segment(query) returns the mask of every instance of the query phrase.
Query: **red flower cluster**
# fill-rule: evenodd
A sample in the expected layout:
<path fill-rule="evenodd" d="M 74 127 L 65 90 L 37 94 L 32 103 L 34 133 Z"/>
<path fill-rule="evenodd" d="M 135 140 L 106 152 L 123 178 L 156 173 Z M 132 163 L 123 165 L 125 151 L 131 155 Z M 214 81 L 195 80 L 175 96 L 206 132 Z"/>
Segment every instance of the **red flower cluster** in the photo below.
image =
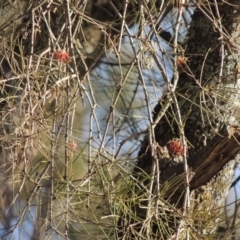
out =
<path fill-rule="evenodd" d="M 70 158 L 73 157 L 75 151 L 76 152 L 78 148 L 78 147 L 77 143 L 74 141 L 70 141 L 67 145 L 68 149 L 68 153 Z"/>
<path fill-rule="evenodd" d="M 76 151 L 78 147 L 77 143 L 74 141 L 70 141 L 68 144 L 68 146 L 69 150 L 74 151 Z"/>
<path fill-rule="evenodd" d="M 167 145 L 168 150 L 170 155 L 174 156 L 175 154 L 175 156 L 178 155 L 183 155 L 184 151 L 183 150 L 183 146 L 179 139 L 174 138 L 174 139 L 168 142 Z"/>
<path fill-rule="evenodd" d="M 68 53 L 64 51 L 57 51 L 53 52 L 53 57 L 59 61 L 66 63 L 69 63 L 71 58 L 70 57 Z"/>
<path fill-rule="evenodd" d="M 182 68 L 184 68 L 187 62 L 187 58 L 185 57 L 178 57 L 177 61 L 177 65 Z"/>

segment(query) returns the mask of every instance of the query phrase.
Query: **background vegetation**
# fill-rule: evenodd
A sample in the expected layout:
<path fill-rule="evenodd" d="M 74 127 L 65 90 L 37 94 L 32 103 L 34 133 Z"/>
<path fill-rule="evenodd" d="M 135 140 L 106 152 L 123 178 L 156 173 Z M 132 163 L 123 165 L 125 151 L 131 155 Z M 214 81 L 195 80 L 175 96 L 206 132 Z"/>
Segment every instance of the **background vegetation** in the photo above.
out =
<path fill-rule="evenodd" d="M 239 55 L 239 34 L 240 12 L 239 0 L 159 1 L 127 1 L 103 0 L 81 1 L 74 0 L 2 1 L 0 3 L 0 50 L 1 72 L 0 87 L 1 129 L 0 133 L 1 149 L 1 205 L 1 220 L 0 233 L 1 239 L 219 239 L 238 239 L 238 210 L 237 177 L 233 182 L 233 175 L 239 161 L 239 78 L 240 74 Z M 232 194 L 225 208 L 225 201 L 229 189 Z"/>

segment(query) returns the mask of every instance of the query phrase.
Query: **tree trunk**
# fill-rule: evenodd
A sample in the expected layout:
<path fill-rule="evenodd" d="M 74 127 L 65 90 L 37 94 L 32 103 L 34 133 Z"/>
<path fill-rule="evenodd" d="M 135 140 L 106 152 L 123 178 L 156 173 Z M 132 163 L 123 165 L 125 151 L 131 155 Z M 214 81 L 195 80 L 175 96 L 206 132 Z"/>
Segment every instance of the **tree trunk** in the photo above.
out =
<path fill-rule="evenodd" d="M 234 171 L 240 158 L 239 103 L 239 81 L 240 76 L 239 53 L 238 45 L 240 41 L 239 33 L 240 19 L 240 9 L 238 0 L 232 0 L 227 3 L 218 1 L 218 5 L 213 1 L 210 8 L 206 5 L 199 4 L 191 26 L 189 38 L 182 52 L 178 51 L 178 59 L 184 59 L 184 64 L 178 64 L 180 74 L 176 91 L 167 90 L 154 111 L 154 120 L 153 125 L 157 124 L 154 131 L 156 142 L 150 143 L 151 131 L 146 137 L 139 155 L 139 160 L 134 171 L 134 176 L 143 183 L 139 196 L 140 202 L 144 195 L 144 201 L 133 206 L 139 217 L 138 221 L 129 219 L 123 223 L 123 237 L 136 234 L 129 226 L 129 222 L 139 233 L 139 239 L 144 236 L 150 239 L 170 239 L 181 235 L 181 239 L 187 239 L 187 234 L 198 239 L 209 236 L 217 239 L 216 233 L 217 227 L 223 219 L 225 199 L 231 184 Z M 187 140 L 186 159 L 188 171 L 184 167 L 184 146 L 183 137 Z M 164 232 L 164 226 L 158 222 L 165 222 L 170 229 Z M 190 196 L 186 197 L 188 185 L 190 190 Z M 179 119 L 178 112 L 180 113 L 182 123 Z M 153 230 L 150 235 L 149 227 Z"/>

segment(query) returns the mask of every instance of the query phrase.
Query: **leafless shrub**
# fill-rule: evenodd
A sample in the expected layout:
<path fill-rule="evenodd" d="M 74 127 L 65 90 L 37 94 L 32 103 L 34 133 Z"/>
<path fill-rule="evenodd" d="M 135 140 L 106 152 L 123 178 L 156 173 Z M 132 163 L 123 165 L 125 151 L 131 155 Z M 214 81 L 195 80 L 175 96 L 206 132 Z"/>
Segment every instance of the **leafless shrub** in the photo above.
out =
<path fill-rule="evenodd" d="M 216 1 L 155 1 L 57 1 L 9 1 L 0 1 L 1 13 L 0 27 L 1 37 L 0 57 L 1 63 L 0 97 L 1 117 L 1 193 L 3 197 L 1 203 L 2 217 L 0 234 L 3 239 L 80 239 L 217 239 L 217 225 L 226 219 L 223 207 L 228 188 L 231 184 L 233 171 L 239 159 L 238 98 L 238 88 L 236 82 L 240 71 L 235 55 L 238 50 L 234 17 L 230 25 L 235 29 L 228 29 L 221 15 L 222 5 L 230 8 L 236 1 L 221 4 Z M 187 34 L 196 8 L 202 23 L 208 18 L 210 39 L 219 39 L 218 45 L 214 50 L 207 44 L 195 53 L 191 50 L 199 44 L 196 37 L 191 35 L 197 27 L 193 25 L 188 39 Z M 234 221 L 227 229 L 229 237 L 237 226 Z M 218 60 L 212 67 L 208 61 Z M 234 71 L 230 67 L 235 64 Z"/>

